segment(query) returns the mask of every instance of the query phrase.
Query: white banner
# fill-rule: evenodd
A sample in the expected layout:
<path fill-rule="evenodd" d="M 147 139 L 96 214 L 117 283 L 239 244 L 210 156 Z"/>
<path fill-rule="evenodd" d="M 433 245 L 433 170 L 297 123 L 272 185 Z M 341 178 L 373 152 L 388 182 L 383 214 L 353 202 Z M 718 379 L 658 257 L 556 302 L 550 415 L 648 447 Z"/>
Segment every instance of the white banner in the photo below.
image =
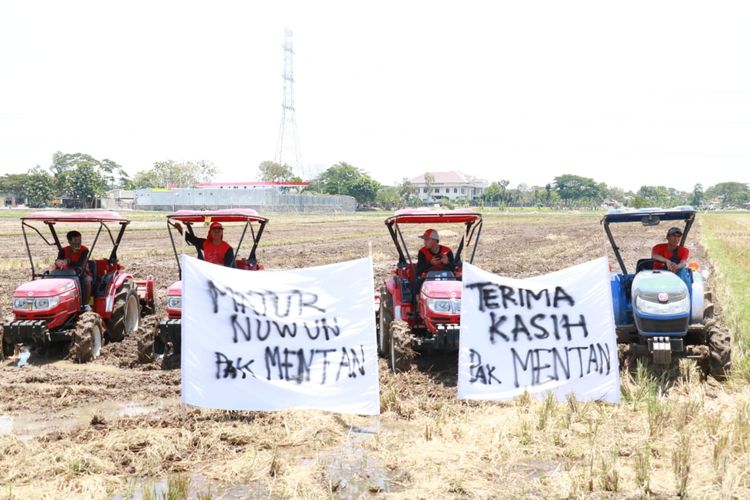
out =
<path fill-rule="evenodd" d="M 501 277 L 464 263 L 459 361 L 458 393 L 460 399 L 483 399 L 498 400 L 511 399 L 526 392 L 541 397 L 551 390 L 557 400 L 562 400 L 571 392 L 580 400 L 599 400 L 616 403 L 620 398 L 618 355 L 607 257 L 596 260 L 543 276 L 526 279 L 514 279 Z"/>
<path fill-rule="evenodd" d="M 242 271 L 211 264 L 183 255 L 181 260 L 183 277 L 182 318 L 182 402 L 202 407 L 239 410 L 278 410 L 290 408 L 303 408 L 369 415 L 379 414 L 379 390 L 373 298 L 373 270 L 370 258 L 311 268 L 282 271 Z"/>

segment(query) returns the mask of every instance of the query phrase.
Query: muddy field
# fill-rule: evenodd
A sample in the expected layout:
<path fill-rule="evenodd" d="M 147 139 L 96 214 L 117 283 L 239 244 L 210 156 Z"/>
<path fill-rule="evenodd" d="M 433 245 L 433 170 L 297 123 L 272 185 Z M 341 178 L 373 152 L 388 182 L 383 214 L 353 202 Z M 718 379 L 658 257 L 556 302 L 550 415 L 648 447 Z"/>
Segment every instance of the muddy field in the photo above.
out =
<path fill-rule="evenodd" d="M 661 497 L 680 493 L 679 449 L 692 453 L 693 474 L 685 479 L 696 496 L 713 496 L 710 492 L 748 492 L 748 477 L 740 464 L 747 463 L 750 433 L 740 420 L 750 421 L 750 399 L 746 390 L 702 382 L 692 366 L 681 364 L 668 377 L 656 378 L 642 372 L 637 380 L 624 380 L 625 403 L 620 407 L 577 403 L 559 404 L 521 400 L 509 404 L 461 403 L 456 400 L 456 356 L 420 359 L 412 372 L 392 376 L 381 362 L 381 417 L 367 418 L 297 410 L 271 414 L 198 410 L 180 405 L 180 370 L 162 371 L 157 364 L 139 364 L 135 335 L 118 344 L 104 345 L 101 358 L 84 366 L 69 362 L 63 351 L 32 358 L 21 368 L 13 358 L 0 367 L 0 497 L 92 497 L 147 498 L 168 489 L 213 498 L 278 497 L 355 497 L 379 494 L 406 497 L 609 496 L 651 494 Z M 543 274 L 595 258 L 609 252 L 598 214 L 488 214 L 474 264 L 502 275 L 521 277 Z M 269 269 L 305 267 L 363 257 L 372 249 L 377 288 L 395 263 L 396 253 L 383 222 L 385 214 L 271 217 L 257 258 Z M 119 253 L 120 261 L 136 276 L 154 275 L 158 289 L 158 309 L 163 309 L 167 286 L 177 279 L 176 265 L 163 219 L 158 215 L 136 214 Z M 0 218 L 0 311 L 7 315 L 13 288 L 30 277 L 17 218 Z M 627 265 L 648 254 L 652 244 L 663 241 L 666 227 L 648 228 L 635 227 L 617 231 Z M 51 263 L 55 252 L 36 242 L 31 249 L 45 267 Z M 406 234 L 415 256 L 424 227 L 416 226 Z M 436 227 L 447 235 L 441 243 L 455 247 L 457 228 Z M 691 255 L 710 270 L 710 262 L 694 242 Z M 238 232 L 225 229 L 227 242 L 235 243 Z M 84 244 L 90 244 L 92 234 L 84 231 Z"/>

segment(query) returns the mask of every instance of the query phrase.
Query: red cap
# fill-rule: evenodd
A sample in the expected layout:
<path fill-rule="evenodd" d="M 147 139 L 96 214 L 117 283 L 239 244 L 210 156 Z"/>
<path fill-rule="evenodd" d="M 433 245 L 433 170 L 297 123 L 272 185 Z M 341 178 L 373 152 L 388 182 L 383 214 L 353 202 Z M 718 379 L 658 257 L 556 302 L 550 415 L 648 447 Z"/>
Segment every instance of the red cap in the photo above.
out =
<path fill-rule="evenodd" d="M 421 237 L 423 239 L 432 239 L 439 240 L 439 236 L 437 231 L 433 229 L 427 229 Z"/>
<path fill-rule="evenodd" d="M 223 225 L 219 222 L 212 222 L 209 227 L 209 231 L 214 229 L 215 228 L 219 228 L 223 229 Z"/>

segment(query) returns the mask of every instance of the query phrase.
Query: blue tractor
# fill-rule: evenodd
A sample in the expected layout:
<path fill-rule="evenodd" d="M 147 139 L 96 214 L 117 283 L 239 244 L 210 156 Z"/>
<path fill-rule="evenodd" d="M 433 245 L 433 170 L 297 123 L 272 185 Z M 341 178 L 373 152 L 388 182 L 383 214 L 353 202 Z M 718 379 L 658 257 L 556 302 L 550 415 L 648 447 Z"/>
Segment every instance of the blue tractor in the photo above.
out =
<path fill-rule="evenodd" d="M 635 222 L 647 226 L 655 226 L 664 221 L 674 226 L 684 224 L 679 245 L 683 247 L 695 219 L 695 209 L 689 206 L 682 206 L 669 209 L 653 208 L 637 209 L 615 209 L 608 211 L 602 221 L 606 233 L 622 273 L 612 273 L 611 286 L 618 343 L 621 355 L 649 356 L 655 365 L 669 365 L 674 357 L 687 357 L 696 359 L 706 375 L 710 374 L 719 381 L 725 379 L 731 364 L 730 360 L 731 348 L 729 333 L 716 320 L 710 293 L 705 289 L 703 276 L 692 263 L 680 276 L 664 269 L 652 269 L 654 261 L 651 257 L 651 247 L 642 249 L 646 256 L 638 260 L 633 273 L 629 273 L 622 256 L 621 250 L 615 242 L 610 225 L 617 223 Z"/>

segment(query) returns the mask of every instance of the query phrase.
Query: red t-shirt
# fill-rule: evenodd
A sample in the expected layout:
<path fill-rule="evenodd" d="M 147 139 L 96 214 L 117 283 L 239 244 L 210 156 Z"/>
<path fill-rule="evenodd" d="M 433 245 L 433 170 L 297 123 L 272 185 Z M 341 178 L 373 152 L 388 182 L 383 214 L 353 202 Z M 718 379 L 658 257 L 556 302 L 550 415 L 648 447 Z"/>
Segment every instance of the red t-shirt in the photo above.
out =
<path fill-rule="evenodd" d="M 652 254 L 656 254 L 662 256 L 667 259 L 673 260 L 673 252 L 668 249 L 668 243 L 661 243 L 654 246 L 652 250 Z M 683 261 L 688 259 L 689 254 L 689 250 L 682 246 L 677 246 L 677 260 L 676 264 Z M 661 269 L 665 268 L 665 264 L 661 262 L 655 261 L 653 265 L 653 269 Z"/>

